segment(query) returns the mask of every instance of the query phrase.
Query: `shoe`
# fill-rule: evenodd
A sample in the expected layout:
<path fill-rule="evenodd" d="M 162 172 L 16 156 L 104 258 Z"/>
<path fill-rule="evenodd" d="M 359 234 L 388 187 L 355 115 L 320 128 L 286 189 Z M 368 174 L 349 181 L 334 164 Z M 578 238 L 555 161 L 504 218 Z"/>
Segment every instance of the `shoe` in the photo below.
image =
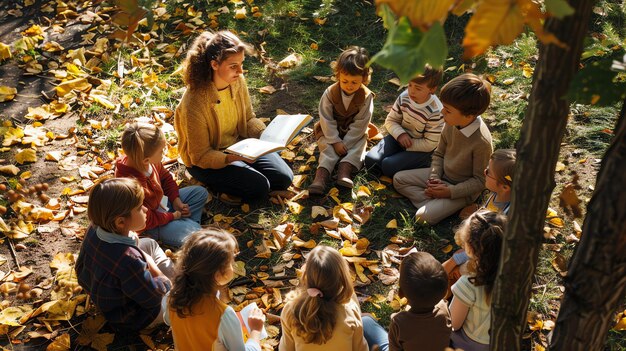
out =
<path fill-rule="evenodd" d="M 354 166 L 347 162 L 340 162 L 338 166 L 337 177 L 337 184 L 343 187 L 350 188 L 354 186 L 352 179 L 352 174 L 356 169 Z"/>
<path fill-rule="evenodd" d="M 320 166 L 316 171 L 315 177 L 312 183 L 308 186 L 308 191 L 310 195 L 323 195 L 326 190 L 326 186 L 330 177 L 330 174 L 328 170 Z"/>
<path fill-rule="evenodd" d="M 234 206 L 238 206 L 242 204 L 243 202 L 241 198 L 236 196 L 227 194 L 225 193 L 221 193 L 218 198 L 220 201 L 228 205 Z"/>

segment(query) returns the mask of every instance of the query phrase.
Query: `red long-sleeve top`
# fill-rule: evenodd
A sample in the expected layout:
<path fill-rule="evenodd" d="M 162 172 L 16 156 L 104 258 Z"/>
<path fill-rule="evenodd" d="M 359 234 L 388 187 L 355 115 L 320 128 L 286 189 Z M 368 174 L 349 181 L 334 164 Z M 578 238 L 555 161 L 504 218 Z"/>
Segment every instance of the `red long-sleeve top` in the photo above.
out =
<path fill-rule="evenodd" d="M 173 212 L 164 212 L 160 208 L 160 202 L 164 195 L 172 202 L 179 197 L 179 188 L 172 176 L 163 166 L 161 163 L 157 164 L 151 164 L 152 170 L 151 175 L 147 176 L 142 172 L 135 169 L 128 164 L 128 158 L 125 156 L 116 161 L 115 177 L 125 177 L 134 178 L 139 181 L 144 190 L 144 199 L 143 204 L 147 209 L 147 217 L 145 230 L 149 230 L 166 224 L 175 219 Z"/>

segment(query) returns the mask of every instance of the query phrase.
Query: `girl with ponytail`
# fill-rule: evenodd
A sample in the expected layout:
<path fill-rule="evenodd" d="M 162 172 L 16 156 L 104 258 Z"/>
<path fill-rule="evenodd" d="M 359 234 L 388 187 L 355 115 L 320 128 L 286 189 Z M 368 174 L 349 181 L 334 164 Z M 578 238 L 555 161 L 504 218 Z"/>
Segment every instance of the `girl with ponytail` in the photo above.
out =
<path fill-rule="evenodd" d="M 317 246 L 308 254 L 302 278 L 301 287 L 292 294 L 290 301 L 286 303 L 281 315 L 282 335 L 279 346 L 279 351 L 339 350 L 367 351 L 368 347 L 363 335 L 363 327 L 359 305 L 355 295 L 349 270 L 347 263 L 338 251 L 328 246 Z"/>
<path fill-rule="evenodd" d="M 204 207 L 208 197 L 208 192 L 203 186 L 197 186 L 179 187 L 168 170 L 162 164 L 163 153 L 166 146 L 165 134 L 153 124 L 135 122 L 127 125 L 122 135 L 121 144 L 125 155 L 116 160 L 115 177 L 122 177 L 135 178 L 141 185 L 145 195 L 143 204 L 147 210 L 146 225 L 141 234 L 152 238 L 166 245 L 179 248 L 187 236 L 201 228 L 201 219 Z"/>
<path fill-rule="evenodd" d="M 453 332 L 451 336 L 451 347 L 470 351 L 488 351 L 490 339 L 489 331 L 491 320 L 490 298 L 493 289 L 500 259 L 503 236 L 506 224 L 506 217 L 498 213 L 482 210 L 473 214 L 463 222 L 455 235 L 455 241 L 465 249 L 469 257 L 468 268 L 470 274 L 462 276 L 452 287 L 453 298 L 450 307 Z"/>
<path fill-rule="evenodd" d="M 217 350 L 240 351 L 260 351 L 260 341 L 265 317 L 261 309 L 254 309 L 248 318 L 247 343 L 244 339 L 241 323 L 233 308 L 220 301 L 217 294 L 219 288 L 228 284 L 234 276 L 233 266 L 238 246 L 234 237 L 226 231 L 215 228 L 206 228 L 198 231 L 189 236 L 181 249 L 177 265 L 177 272 L 173 280 L 173 286 L 170 292 L 165 320 L 171 327 L 176 350 L 195 351 Z"/>

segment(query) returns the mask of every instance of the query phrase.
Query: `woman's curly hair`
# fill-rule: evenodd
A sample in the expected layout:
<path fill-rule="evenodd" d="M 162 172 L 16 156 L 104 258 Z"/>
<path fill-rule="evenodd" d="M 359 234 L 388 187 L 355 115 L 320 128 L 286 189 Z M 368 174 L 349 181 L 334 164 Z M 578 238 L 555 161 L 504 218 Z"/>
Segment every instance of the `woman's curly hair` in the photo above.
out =
<path fill-rule="evenodd" d="M 169 304 L 181 318 L 192 315 L 192 309 L 204 296 L 216 296 L 218 285 L 215 279 L 215 274 L 225 272 L 228 266 L 232 264 L 237 247 L 237 243 L 233 235 L 219 228 L 206 228 L 197 231 L 187 237 L 181 249 L 176 268 L 176 274 L 173 280 L 173 286 L 169 298 Z"/>
<path fill-rule="evenodd" d="M 476 286 L 485 286 L 486 293 L 489 299 L 494 284 L 499 264 L 501 252 L 504 231 L 506 227 L 507 218 L 500 214 L 486 210 L 482 210 L 474 213 L 462 223 L 456 234 L 457 242 L 462 242 L 465 249 L 471 257 L 469 269 L 476 274 L 468 279 Z"/>
<path fill-rule="evenodd" d="M 211 66 L 211 61 L 215 60 L 219 65 L 231 55 L 242 52 L 251 52 L 251 47 L 247 44 L 241 41 L 236 35 L 229 31 L 220 31 L 216 33 L 207 31 L 200 34 L 193 42 L 187 54 L 184 66 L 183 80 L 191 89 L 204 87 L 211 83 L 213 78 L 213 70 Z"/>

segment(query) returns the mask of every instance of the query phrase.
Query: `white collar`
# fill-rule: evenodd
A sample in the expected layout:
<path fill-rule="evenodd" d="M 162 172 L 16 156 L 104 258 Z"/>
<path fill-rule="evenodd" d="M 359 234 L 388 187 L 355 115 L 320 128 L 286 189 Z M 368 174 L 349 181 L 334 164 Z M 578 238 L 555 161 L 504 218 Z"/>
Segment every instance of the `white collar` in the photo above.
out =
<path fill-rule="evenodd" d="M 482 122 L 482 120 L 480 116 L 478 116 L 473 122 L 463 128 L 458 130 L 464 135 L 464 136 L 469 137 L 475 132 L 479 129 Z"/>

